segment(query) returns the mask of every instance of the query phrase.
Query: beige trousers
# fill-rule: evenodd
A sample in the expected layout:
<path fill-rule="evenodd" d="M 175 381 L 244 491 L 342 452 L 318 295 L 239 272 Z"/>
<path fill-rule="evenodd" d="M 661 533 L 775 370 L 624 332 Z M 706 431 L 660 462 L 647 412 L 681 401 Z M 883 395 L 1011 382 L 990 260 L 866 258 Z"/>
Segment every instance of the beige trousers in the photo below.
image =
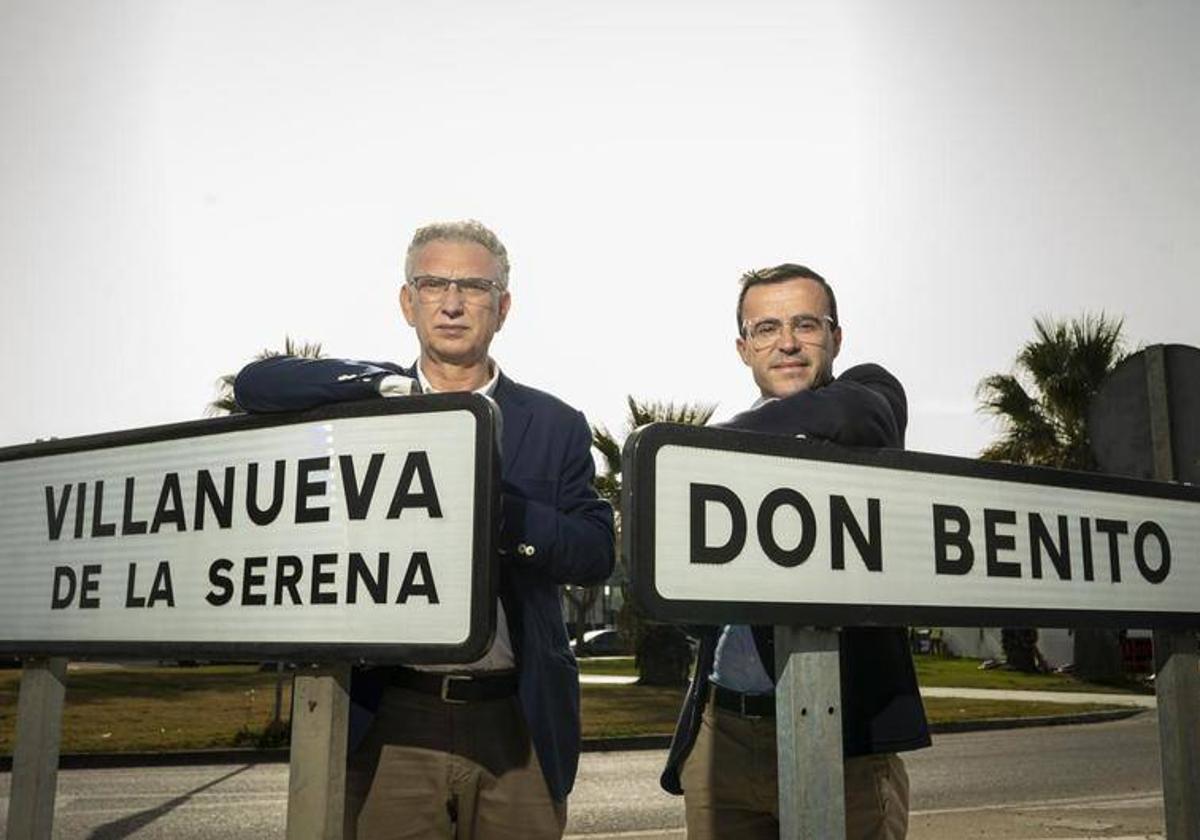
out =
<path fill-rule="evenodd" d="M 400 840 L 404 838 L 458 838 L 466 840 L 560 840 L 566 824 L 566 805 L 551 798 L 516 697 L 463 704 L 446 703 L 436 697 L 398 688 L 386 689 L 374 725 L 348 763 L 345 833 L 346 840 Z"/>
<path fill-rule="evenodd" d="M 688 840 L 778 840 L 779 828 L 777 755 L 775 720 L 770 718 L 746 718 L 717 708 L 710 702 L 705 708 L 698 737 L 682 766 L 681 779 L 684 790 Z M 846 759 L 844 767 L 847 840 L 903 840 L 907 835 L 909 783 L 902 761 L 894 752 Z"/>

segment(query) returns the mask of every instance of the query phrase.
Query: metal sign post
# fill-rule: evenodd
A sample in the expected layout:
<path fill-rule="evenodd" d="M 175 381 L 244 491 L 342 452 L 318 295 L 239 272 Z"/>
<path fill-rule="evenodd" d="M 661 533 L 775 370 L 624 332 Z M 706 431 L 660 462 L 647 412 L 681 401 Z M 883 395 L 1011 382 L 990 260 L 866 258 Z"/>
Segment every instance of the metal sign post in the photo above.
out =
<path fill-rule="evenodd" d="M 50 837 L 66 659 L 28 660 L 32 657 L 241 660 L 342 663 L 296 677 L 288 829 L 288 838 L 338 838 L 342 831 L 351 663 L 467 663 L 483 655 L 494 632 L 496 589 L 494 540 L 500 495 L 496 406 L 484 397 L 468 394 L 446 394 L 333 405 L 303 413 L 235 417 L 0 449 L 0 653 L 28 658 L 20 694 L 8 837 Z"/>
<path fill-rule="evenodd" d="M 294 688 L 286 840 L 342 840 L 343 832 L 349 705 L 350 666 L 332 666 L 319 671 L 296 674 Z"/>
<path fill-rule="evenodd" d="M 49 840 L 52 833 L 67 660 L 63 658 L 33 658 L 25 661 L 20 685 L 6 836 L 12 840 Z"/>
<path fill-rule="evenodd" d="M 1094 457 L 1101 468 L 1113 474 L 1200 485 L 1200 349 L 1184 345 L 1154 345 L 1125 359 L 1109 375 L 1089 407 L 1088 428 Z M 1196 648 L 1199 621 L 1180 627 L 1154 629 L 1156 687 L 1167 837 L 1171 840 L 1192 840 L 1200 836 L 1200 656 Z M 1199 556 L 1193 551 L 1180 561 L 1196 566 Z"/>
<path fill-rule="evenodd" d="M 1156 675 L 1155 687 L 1157 699 L 1167 835 L 1168 840 L 1190 840 L 1200 837 L 1200 653 L 1197 649 L 1197 634 L 1194 630 L 1156 630 L 1153 637 Z M 1168 378 L 1164 346 L 1156 345 L 1144 350 L 1149 404 L 1149 414 L 1155 477 L 1162 481 L 1175 481 Z"/>
<path fill-rule="evenodd" d="M 845 818 L 842 743 L 842 715 L 838 631 L 800 627 L 777 626 L 775 632 L 776 668 L 776 716 L 778 761 L 780 840 L 808 840 L 845 837 Z"/>

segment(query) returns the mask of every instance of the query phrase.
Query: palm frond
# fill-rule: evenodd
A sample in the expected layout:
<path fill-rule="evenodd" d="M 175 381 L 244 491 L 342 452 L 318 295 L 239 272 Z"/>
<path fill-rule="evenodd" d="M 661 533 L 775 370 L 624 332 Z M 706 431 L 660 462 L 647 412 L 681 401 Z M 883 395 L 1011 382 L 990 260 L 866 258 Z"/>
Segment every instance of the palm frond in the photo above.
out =
<path fill-rule="evenodd" d="M 1043 316 L 1034 320 L 1034 338 L 1022 346 L 1016 358 L 1016 374 L 994 374 L 984 378 L 977 389 L 980 410 L 999 419 L 1002 437 L 985 448 L 981 458 L 1077 469 L 1094 469 L 1087 429 L 1087 415 L 1089 404 L 1112 369 L 1125 358 L 1121 333 L 1123 321 L 1100 313 L 1064 322 Z"/>
<path fill-rule="evenodd" d="M 220 416 L 243 413 L 234 397 L 234 384 L 237 374 L 224 374 L 217 379 L 216 384 L 217 395 L 205 408 L 205 416 Z M 266 347 L 253 358 L 259 360 L 284 356 L 291 356 L 316 359 L 323 356 L 321 342 L 297 342 L 285 333 L 284 348 L 282 352 Z"/>

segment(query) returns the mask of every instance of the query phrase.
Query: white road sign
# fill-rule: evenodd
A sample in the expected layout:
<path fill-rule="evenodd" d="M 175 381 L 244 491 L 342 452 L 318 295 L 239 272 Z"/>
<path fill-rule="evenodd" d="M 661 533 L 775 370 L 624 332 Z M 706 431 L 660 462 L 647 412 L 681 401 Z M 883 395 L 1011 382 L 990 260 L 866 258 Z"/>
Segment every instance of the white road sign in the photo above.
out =
<path fill-rule="evenodd" d="M 469 661 L 481 654 L 491 636 L 495 600 L 491 516 L 497 497 L 493 406 L 482 397 L 456 395 L 342 405 L 298 415 L 231 418 L 0 450 L 0 650 L 24 654 L 175 656 L 371 659 L 377 661 Z"/>
<path fill-rule="evenodd" d="M 685 426 L 655 425 L 640 431 L 626 447 L 626 552 L 632 559 L 639 597 L 656 617 L 701 623 L 747 622 L 827 625 L 937 623 L 962 626 L 1107 624 L 1126 626 L 1200 625 L 1200 488 L 888 450 L 850 450 L 816 442 Z"/>

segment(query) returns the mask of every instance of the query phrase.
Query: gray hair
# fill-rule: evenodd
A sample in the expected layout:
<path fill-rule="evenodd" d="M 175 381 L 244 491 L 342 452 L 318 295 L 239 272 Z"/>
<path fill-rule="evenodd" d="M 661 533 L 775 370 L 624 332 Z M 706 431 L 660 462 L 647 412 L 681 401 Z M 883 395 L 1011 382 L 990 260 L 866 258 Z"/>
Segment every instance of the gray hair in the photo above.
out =
<path fill-rule="evenodd" d="M 498 283 L 501 290 L 507 290 L 510 265 L 506 249 L 495 233 L 478 221 L 471 219 L 460 221 L 436 222 L 418 228 L 407 250 L 405 265 L 405 280 L 411 282 L 415 254 L 423 246 L 433 241 L 464 241 L 477 243 L 485 248 L 495 258 L 499 271 Z"/>

